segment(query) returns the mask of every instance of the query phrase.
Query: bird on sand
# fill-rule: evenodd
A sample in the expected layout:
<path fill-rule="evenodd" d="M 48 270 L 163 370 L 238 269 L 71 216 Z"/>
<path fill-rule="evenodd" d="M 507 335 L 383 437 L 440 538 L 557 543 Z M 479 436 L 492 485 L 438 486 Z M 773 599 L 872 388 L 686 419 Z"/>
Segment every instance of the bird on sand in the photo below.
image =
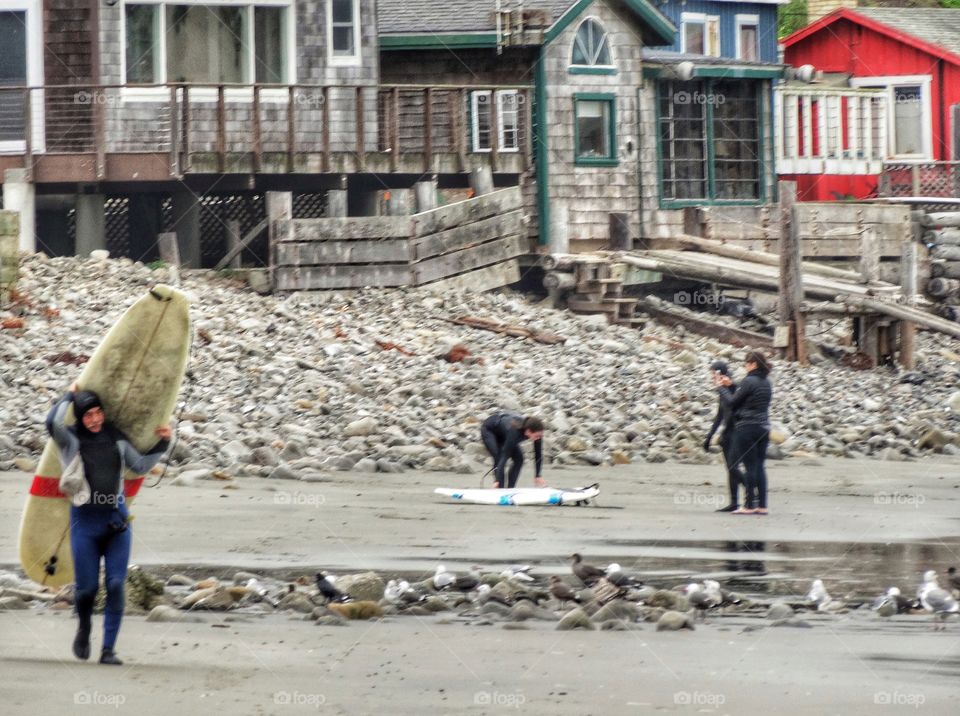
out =
<path fill-rule="evenodd" d="M 469 592 L 477 588 L 480 583 L 481 575 L 481 567 L 475 564 L 467 575 L 456 576 L 451 587 L 462 592 Z"/>
<path fill-rule="evenodd" d="M 707 611 L 720 605 L 722 597 L 719 591 L 719 584 L 715 582 L 716 590 L 711 586 L 709 591 L 705 585 L 693 582 L 687 585 L 685 590 L 686 596 L 691 607 L 695 609 L 695 615 L 699 615 L 706 622 Z"/>
<path fill-rule="evenodd" d="M 623 572 L 621 566 L 617 563 L 611 563 L 605 568 L 606 579 L 615 585 L 622 588 L 631 587 L 637 587 L 642 586 L 643 582 Z"/>
<path fill-rule="evenodd" d="M 445 566 L 441 564 L 437 568 L 435 573 L 432 579 L 434 588 L 438 590 L 442 590 L 450 587 L 455 582 L 455 574 L 446 570 Z"/>
<path fill-rule="evenodd" d="M 525 564 L 513 564 L 501 571 L 500 576 L 522 582 L 531 582 L 535 580 L 529 573 L 532 568 L 531 565 Z"/>
<path fill-rule="evenodd" d="M 832 600 L 828 592 L 827 592 L 821 579 L 817 579 L 813 581 L 810 590 L 806 596 L 806 600 L 816 607 L 818 611 L 825 611 L 832 602 Z"/>
<path fill-rule="evenodd" d="M 558 600 L 562 608 L 568 601 L 580 602 L 580 598 L 568 584 L 562 580 L 559 576 L 554 575 L 550 577 L 550 585 L 549 590 L 552 596 Z"/>
<path fill-rule="evenodd" d="M 569 558 L 572 562 L 571 567 L 573 572 L 586 586 L 591 587 L 600 579 L 606 576 L 606 572 L 598 567 L 582 562 L 582 556 L 578 553 L 574 553 Z"/>
<path fill-rule="evenodd" d="M 932 614 L 934 618 L 934 630 L 946 629 L 945 621 L 950 614 L 960 613 L 960 606 L 951 593 L 939 586 L 937 575 L 934 570 L 928 570 L 924 575 L 924 582 L 920 592 L 920 600 L 924 609 Z"/>
<path fill-rule="evenodd" d="M 347 596 L 334 586 L 332 579 L 326 573 L 321 571 L 316 573 L 316 585 L 321 595 L 325 598 L 327 602 L 343 602 L 347 600 Z"/>

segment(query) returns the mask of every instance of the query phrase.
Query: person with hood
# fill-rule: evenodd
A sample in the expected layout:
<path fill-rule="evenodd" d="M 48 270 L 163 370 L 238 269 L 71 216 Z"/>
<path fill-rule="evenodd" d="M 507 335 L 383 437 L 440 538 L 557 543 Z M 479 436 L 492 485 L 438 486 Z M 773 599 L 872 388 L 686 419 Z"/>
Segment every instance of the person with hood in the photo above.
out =
<path fill-rule="evenodd" d="M 728 376 L 714 374 L 714 380 L 721 401 L 734 416 L 733 461 L 744 464 L 746 492 L 744 505 L 733 514 L 767 514 L 767 481 L 765 462 L 770 430 L 769 409 L 772 399 L 772 385 L 768 378 L 772 366 L 764 355 L 756 351 L 750 351 L 745 360 L 747 375 L 734 391 L 732 379 Z"/>
<path fill-rule="evenodd" d="M 542 440 L 544 432 L 544 425 L 542 420 L 536 417 L 526 417 L 511 411 L 501 411 L 489 417 L 481 424 L 481 439 L 494 461 L 494 488 L 505 487 L 514 488 L 521 470 L 524 458 L 520 442 L 529 439 L 533 443 L 535 462 L 535 487 L 547 487 L 542 477 Z M 506 462 L 513 460 L 505 479 Z"/>
<path fill-rule="evenodd" d="M 106 599 L 104 615 L 104 634 L 100 664 L 122 665 L 114 650 L 124 611 L 125 599 L 124 589 L 131 546 L 129 515 L 123 492 L 123 474 L 127 470 L 143 475 L 156 465 L 170 444 L 171 430 L 170 425 L 157 427 L 155 433 L 160 441 L 145 454 L 138 453 L 124 433 L 107 420 L 99 397 L 93 391 L 77 390 L 75 384 L 52 408 L 46 419 L 46 428 L 58 447 L 65 471 L 79 456 L 83 478 L 76 493 L 71 495 L 70 526 L 71 549 L 75 574 L 75 609 L 80 623 L 73 643 L 73 653 L 79 660 L 89 659 L 92 612 L 99 585 L 101 559 L 104 563 Z M 67 425 L 65 421 L 67 411 L 72 403 L 76 424 Z"/>
<path fill-rule="evenodd" d="M 733 414 L 722 399 L 718 399 L 718 408 L 712 425 L 704 441 L 703 446 L 704 451 L 709 452 L 711 442 L 718 429 L 721 429 L 719 440 L 727 470 L 729 497 L 729 503 L 725 506 L 717 509 L 716 512 L 733 512 L 739 509 L 738 493 L 740 485 L 744 485 L 744 477 L 739 464 L 735 462 L 733 453 L 735 432 Z M 730 377 L 729 369 L 726 361 L 718 360 L 712 363 L 710 367 L 712 376 L 723 376 Z M 735 393 L 737 385 L 731 381 L 729 389 Z"/>

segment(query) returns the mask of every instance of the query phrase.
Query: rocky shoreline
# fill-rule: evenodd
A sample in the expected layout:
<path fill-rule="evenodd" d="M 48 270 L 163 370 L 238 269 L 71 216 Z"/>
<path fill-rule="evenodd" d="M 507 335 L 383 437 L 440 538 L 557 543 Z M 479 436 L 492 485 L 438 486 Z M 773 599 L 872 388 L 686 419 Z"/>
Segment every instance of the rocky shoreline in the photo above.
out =
<path fill-rule="evenodd" d="M 399 472 L 410 469 L 482 473 L 489 462 L 478 436 L 479 420 L 500 407 L 543 416 L 548 427 L 544 454 L 550 470 L 563 466 L 672 461 L 706 463 L 720 458 L 703 452 L 701 442 L 712 420 L 716 400 L 706 368 L 718 356 L 737 366 L 744 351 L 650 321 L 641 330 L 607 325 L 602 317 L 580 316 L 535 303 L 519 293 L 436 295 L 422 289 L 261 296 L 230 277 L 198 271 L 182 274 L 182 288 L 192 296 L 195 331 L 189 374 L 182 391 L 176 442 L 166 474 L 180 484 L 248 476 L 312 481 L 336 471 Z M 856 372 L 821 354 L 806 369 L 778 361 L 775 367 L 771 459 L 835 456 L 906 460 L 937 452 L 960 455 L 960 360 L 954 340 L 923 332 L 918 336 L 917 371 L 906 374 L 887 368 Z M 41 418 L 123 310 L 151 285 L 168 280 L 167 268 L 154 269 L 123 259 L 48 258 L 37 254 L 22 261 L 17 302 L 0 312 L 3 405 L 0 409 L 0 470 L 30 470 L 45 442 Z M 564 337 L 563 343 L 550 344 L 465 327 L 449 322 L 465 315 L 526 326 Z M 827 327 L 820 339 L 841 337 Z"/>

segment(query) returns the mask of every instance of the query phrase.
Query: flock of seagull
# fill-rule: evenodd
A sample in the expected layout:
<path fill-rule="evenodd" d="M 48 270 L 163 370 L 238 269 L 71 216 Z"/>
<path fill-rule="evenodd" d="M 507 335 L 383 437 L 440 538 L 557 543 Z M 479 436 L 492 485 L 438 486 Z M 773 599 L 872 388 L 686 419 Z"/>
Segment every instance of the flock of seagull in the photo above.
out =
<path fill-rule="evenodd" d="M 947 588 L 940 587 L 939 574 L 933 570 L 925 571 L 915 599 L 905 597 L 897 587 L 891 587 L 873 602 L 871 609 L 883 618 L 899 614 L 913 614 L 924 611 L 933 615 L 935 630 L 946 629 L 945 621 L 950 615 L 960 613 L 960 576 L 952 566 L 947 572 Z M 479 601 L 505 598 L 493 590 L 480 566 L 475 565 L 465 574 L 455 574 L 439 564 L 433 576 L 422 582 L 412 584 L 404 579 L 390 579 L 383 594 L 386 601 L 396 605 L 411 605 L 423 600 L 432 593 L 448 591 L 477 594 Z M 586 563 L 580 554 L 574 553 L 569 558 L 572 573 L 583 585 L 591 590 L 591 599 L 604 603 L 618 597 L 639 598 L 640 603 L 658 591 L 625 572 L 614 562 L 603 568 Z M 702 582 L 692 582 L 674 591 L 682 592 L 694 614 L 706 621 L 708 611 L 739 602 L 738 596 L 723 589 L 718 581 L 707 579 Z M 835 612 L 852 606 L 847 600 L 831 598 L 822 579 L 815 579 L 805 598 L 806 607 L 823 612 Z M 583 599 L 582 592 L 557 575 L 549 577 L 548 592 L 563 607 L 571 602 L 579 604 Z M 504 569 L 495 576 L 520 585 L 533 583 L 537 580 L 530 574 L 532 566 L 517 564 Z M 329 601 L 345 601 L 350 599 L 336 587 L 332 576 L 319 572 L 316 577 L 318 590 Z"/>

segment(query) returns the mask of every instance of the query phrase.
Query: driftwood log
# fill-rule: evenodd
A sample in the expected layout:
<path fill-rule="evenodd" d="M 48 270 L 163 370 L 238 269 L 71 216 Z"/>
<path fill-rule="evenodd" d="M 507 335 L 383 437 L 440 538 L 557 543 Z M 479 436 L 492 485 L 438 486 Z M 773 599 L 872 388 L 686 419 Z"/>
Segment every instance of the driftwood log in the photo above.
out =
<path fill-rule="evenodd" d="M 463 316 L 453 319 L 445 319 L 457 325 L 462 325 L 477 329 L 489 331 L 513 337 L 520 337 L 529 338 L 537 342 L 550 345 L 563 344 L 567 339 L 559 335 L 527 327 L 503 323 L 471 316 Z"/>

